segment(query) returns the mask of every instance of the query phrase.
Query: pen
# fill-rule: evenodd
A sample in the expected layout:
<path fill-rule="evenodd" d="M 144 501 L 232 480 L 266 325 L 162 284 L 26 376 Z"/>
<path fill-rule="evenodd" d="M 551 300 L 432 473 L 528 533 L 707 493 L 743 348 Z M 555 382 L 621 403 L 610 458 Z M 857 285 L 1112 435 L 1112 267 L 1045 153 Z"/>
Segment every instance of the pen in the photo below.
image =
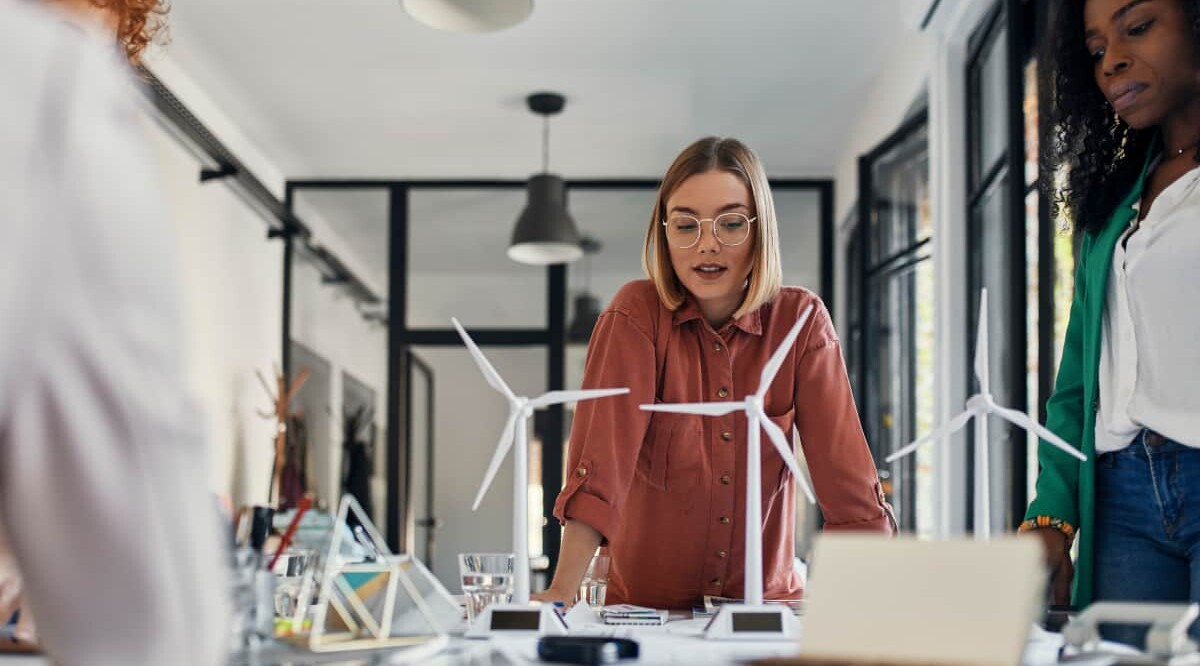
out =
<path fill-rule="evenodd" d="M 269 570 L 273 570 L 276 563 L 280 557 L 289 546 L 300 523 L 301 519 L 311 505 L 313 499 L 311 494 L 305 494 L 301 499 L 298 505 L 296 513 L 285 532 L 279 545 L 267 568 Z"/>

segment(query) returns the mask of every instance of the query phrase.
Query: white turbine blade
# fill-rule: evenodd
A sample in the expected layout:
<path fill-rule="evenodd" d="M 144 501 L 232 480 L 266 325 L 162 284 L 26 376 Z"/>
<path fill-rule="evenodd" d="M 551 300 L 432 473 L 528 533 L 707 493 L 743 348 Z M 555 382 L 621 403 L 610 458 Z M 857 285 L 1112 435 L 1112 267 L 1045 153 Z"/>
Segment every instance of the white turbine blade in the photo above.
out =
<path fill-rule="evenodd" d="M 1051 431 L 1035 421 L 1026 414 L 1015 410 L 994 406 L 993 409 L 997 415 L 1019 427 L 1032 432 L 1043 440 L 1070 455 L 1082 461 L 1087 461 L 1086 456 Z"/>
<path fill-rule="evenodd" d="M 975 354 L 974 371 L 980 386 L 980 394 L 990 395 L 989 360 L 988 356 L 989 350 L 988 327 L 988 305 L 987 288 L 982 288 L 980 298 L 980 307 Z"/>
<path fill-rule="evenodd" d="M 732 402 L 685 403 L 679 404 L 646 404 L 640 405 L 640 409 L 650 411 L 717 416 L 725 415 L 736 411 L 745 409 L 745 402 Z"/>
<path fill-rule="evenodd" d="M 973 409 L 968 409 L 955 417 L 945 424 L 893 453 L 886 458 L 886 462 L 890 463 L 911 453 L 930 441 L 936 441 L 961 429 L 972 417 L 977 415 Z"/>
<path fill-rule="evenodd" d="M 495 477 L 505 456 L 511 448 L 514 440 L 514 427 L 519 413 L 515 410 L 511 410 L 505 424 L 495 451 L 473 505 L 472 511 L 477 510 L 483 498 Z M 526 424 L 522 423 L 521 428 Z"/>
<path fill-rule="evenodd" d="M 534 409 L 554 404 L 607 397 L 629 393 L 629 388 L 616 388 L 614 389 L 572 390 L 566 391 L 551 391 L 530 401 L 530 406 Z"/>
<path fill-rule="evenodd" d="M 756 394 L 760 399 L 764 397 L 769 387 L 801 330 L 811 314 L 814 306 L 810 304 L 803 312 L 786 337 L 770 358 L 762 371 L 758 388 Z"/>
<path fill-rule="evenodd" d="M 760 423 L 794 477 L 810 504 L 816 504 L 816 498 L 795 457 L 790 442 L 780 427 L 764 416 L 760 419 Z"/>
<path fill-rule="evenodd" d="M 515 395 L 503 380 L 499 374 L 487 359 L 456 318 L 452 318 L 451 320 L 485 378 L 488 384 L 501 393 L 511 401 L 515 399 Z"/>

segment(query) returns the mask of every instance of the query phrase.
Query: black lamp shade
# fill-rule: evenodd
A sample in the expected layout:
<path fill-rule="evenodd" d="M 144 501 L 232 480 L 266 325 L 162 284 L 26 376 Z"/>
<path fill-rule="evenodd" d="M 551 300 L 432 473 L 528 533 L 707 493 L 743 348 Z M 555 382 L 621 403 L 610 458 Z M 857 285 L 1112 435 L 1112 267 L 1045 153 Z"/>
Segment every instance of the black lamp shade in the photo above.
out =
<path fill-rule="evenodd" d="M 566 209 L 566 183 L 558 176 L 547 174 L 532 176 L 527 184 L 528 202 L 517 221 L 508 250 L 508 256 L 517 262 L 536 265 L 544 265 L 573 262 L 583 255 L 579 235 L 574 222 Z"/>
<path fill-rule="evenodd" d="M 568 339 L 573 342 L 588 342 L 600 315 L 600 302 L 594 295 L 583 293 L 575 297 L 574 317 L 568 328 Z"/>

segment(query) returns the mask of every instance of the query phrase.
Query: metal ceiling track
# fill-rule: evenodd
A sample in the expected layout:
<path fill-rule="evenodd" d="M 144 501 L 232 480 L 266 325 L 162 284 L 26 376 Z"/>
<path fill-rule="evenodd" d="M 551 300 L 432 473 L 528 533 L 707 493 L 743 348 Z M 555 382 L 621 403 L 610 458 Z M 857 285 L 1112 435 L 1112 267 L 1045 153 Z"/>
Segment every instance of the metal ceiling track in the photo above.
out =
<path fill-rule="evenodd" d="M 317 264 L 326 284 L 334 284 L 344 287 L 355 300 L 365 305 L 377 306 L 383 303 L 382 299 L 338 258 L 326 248 L 314 242 L 311 229 L 292 213 L 288 204 L 278 199 L 153 73 L 144 67 L 138 69 L 144 83 L 141 89 L 158 113 L 160 122 L 203 162 L 212 165 L 201 169 L 200 182 L 223 181 L 238 195 L 265 218 L 270 228 L 268 234 L 270 238 L 291 237 L 296 243 L 295 247 Z"/>

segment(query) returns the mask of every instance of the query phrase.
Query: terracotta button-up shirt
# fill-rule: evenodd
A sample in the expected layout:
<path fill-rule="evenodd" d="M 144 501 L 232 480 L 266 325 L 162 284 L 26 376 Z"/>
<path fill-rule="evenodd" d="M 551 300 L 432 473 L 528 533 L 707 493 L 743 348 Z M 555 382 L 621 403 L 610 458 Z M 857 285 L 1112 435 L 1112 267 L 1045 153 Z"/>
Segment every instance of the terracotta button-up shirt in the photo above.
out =
<path fill-rule="evenodd" d="M 554 507 L 558 520 L 578 520 L 598 530 L 607 542 L 612 559 L 608 603 L 634 603 L 660 608 L 689 608 L 707 594 L 739 598 L 743 596 L 746 424 L 742 411 L 722 417 L 645 412 L 638 404 L 738 400 L 756 390 L 762 368 L 808 304 L 817 305 L 764 399 L 765 411 L 787 434 L 796 426 L 828 530 L 893 531 L 894 519 L 884 499 L 851 394 L 838 339 L 827 310 L 815 294 L 800 288 L 786 288 L 771 302 L 715 331 L 690 299 L 673 313 L 662 304 L 652 283 L 644 279 L 626 284 L 598 320 L 588 351 L 583 388 L 630 387 L 630 395 L 578 403 L 571 435 L 567 481 Z M 762 520 L 764 588 L 766 598 L 798 598 L 803 590 L 794 569 L 795 488 L 785 464 L 764 434 L 762 438 Z"/>

